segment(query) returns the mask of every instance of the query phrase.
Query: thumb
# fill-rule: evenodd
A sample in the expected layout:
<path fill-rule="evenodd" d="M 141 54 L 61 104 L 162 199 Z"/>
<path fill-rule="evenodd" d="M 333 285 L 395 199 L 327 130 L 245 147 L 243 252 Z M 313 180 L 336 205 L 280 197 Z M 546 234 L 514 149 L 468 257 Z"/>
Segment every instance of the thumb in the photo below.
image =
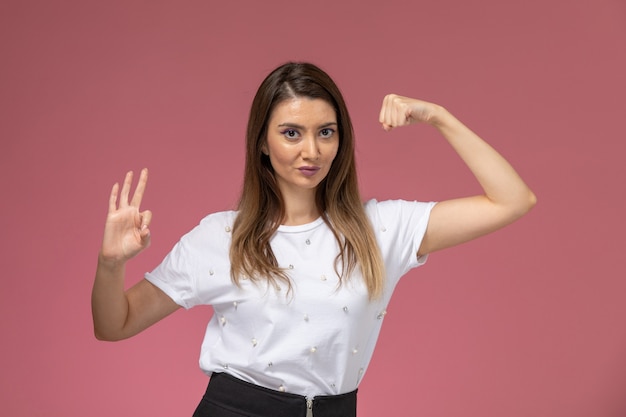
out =
<path fill-rule="evenodd" d="M 144 247 L 147 247 L 150 241 L 150 231 L 149 227 L 152 219 L 152 212 L 149 210 L 147 210 L 143 212 L 142 211 L 141 215 L 140 236 L 143 243 L 144 243 Z"/>

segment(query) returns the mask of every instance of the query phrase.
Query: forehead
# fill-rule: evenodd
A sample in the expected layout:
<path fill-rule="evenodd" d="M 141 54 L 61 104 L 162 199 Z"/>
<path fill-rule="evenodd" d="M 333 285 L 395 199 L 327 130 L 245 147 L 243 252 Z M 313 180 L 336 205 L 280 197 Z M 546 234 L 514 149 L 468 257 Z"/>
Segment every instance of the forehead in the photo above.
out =
<path fill-rule="evenodd" d="M 270 119 L 270 124 L 278 123 L 278 124 L 287 122 L 296 123 L 296 122 L 303 123 L 307 122 L 312 123 L 323 123 L 336 122 L 336 113 L 332 105 L 323 99 L 303 97 L 296 97 L 284 100 L 278 103 L 273 110 Z"/>

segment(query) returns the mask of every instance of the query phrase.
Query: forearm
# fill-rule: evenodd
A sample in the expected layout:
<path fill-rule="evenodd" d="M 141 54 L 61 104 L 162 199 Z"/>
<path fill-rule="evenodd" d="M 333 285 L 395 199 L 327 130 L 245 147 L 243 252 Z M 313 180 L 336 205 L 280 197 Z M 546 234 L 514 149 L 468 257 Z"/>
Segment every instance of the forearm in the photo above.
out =
<path fill-rule="evenodd" d="M 129 307 L 124 288 L 125 268 L 125 262 L 109 262 L 99 257 L 92 293 L 92 312 L 95 337 L 101 340 L 118 340 L 123 338 L 123 329 L 128 317 Z"/>
<path fill-rule="evenodd" d="M 535 204 L 535 196 L 510 164 L 492 147 L 457 119 L 443 107 L 439 106 L 430 122 L 435 127 L 436 127 L 472 172 L 482 188 L 486 197 L 493 203 L 521 215 L 528 211 Z"/>

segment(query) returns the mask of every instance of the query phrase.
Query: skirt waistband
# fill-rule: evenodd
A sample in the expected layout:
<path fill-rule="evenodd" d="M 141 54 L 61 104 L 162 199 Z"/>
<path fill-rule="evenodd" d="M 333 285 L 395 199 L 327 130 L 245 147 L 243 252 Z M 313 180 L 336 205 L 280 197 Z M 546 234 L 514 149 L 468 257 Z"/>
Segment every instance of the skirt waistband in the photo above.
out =
<path fill-rule="evenodd" d="M 225 373 L 213 373 L 204 396 L 193 417 L 237 417 L 241 416 L 256 417 L 307 417 L 307 411 L 315 417 L 356 417 L 356 402 L 357 390 L 345 394 L 313 397 L 312 401 L 307 401 L 306 397 L 295 394 L 282 392 L 259 386 L 239 379 Z"/>

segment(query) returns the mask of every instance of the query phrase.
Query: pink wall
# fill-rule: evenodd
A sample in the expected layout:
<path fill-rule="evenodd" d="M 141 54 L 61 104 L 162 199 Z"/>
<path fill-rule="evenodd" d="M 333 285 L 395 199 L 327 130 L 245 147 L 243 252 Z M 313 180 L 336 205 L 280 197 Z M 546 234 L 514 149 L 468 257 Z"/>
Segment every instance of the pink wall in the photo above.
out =
<path fill-rule="evenodd" d="M 626 286 L 623 262 L 626 200 L 625 138 L 626 4 L 621 0 L 532 0 L 513 2 L 497 0 L 387 1 L 368 6 L 356 1 L 131 2 L 5 1 L 0 6 L 0 271 L 0 414 L 8 416 L 190 416 L 207 381 L 197 366 L 197 353 L 210 308 L 180 312 L 133 339 L 118 343 L 97 342 L 91 334 L 90 292 L 110 186 L 128 170 L 148 166 L 152 174 L 144 206 L 154 211 L 152 247 L 128 267 L 131 284 L 155 266 L 178 238 L 209 212 L 230 208 L 237 198 L 242 170 L 245 120 L 253 93 L 268 70 L 287 60 L 311 60 L 326 69 L 342 87 L 355 121 L 363 192 L 365 197 L 437 200 L 476 192 L 476 183 L 439 137 L 423 126 L 384 135 L 376 122 L 380 100 L 389 91 L 442 103 L 508 156 L 537 194 L 540 202 L 530 215 L 499 233 L 431 257 L 428 265 L 406 276 L 393 300 L 379 346 L 361 389 L 359 417 L 394 415 L 489 417 L 616 417 L 626 415 Z"/>

